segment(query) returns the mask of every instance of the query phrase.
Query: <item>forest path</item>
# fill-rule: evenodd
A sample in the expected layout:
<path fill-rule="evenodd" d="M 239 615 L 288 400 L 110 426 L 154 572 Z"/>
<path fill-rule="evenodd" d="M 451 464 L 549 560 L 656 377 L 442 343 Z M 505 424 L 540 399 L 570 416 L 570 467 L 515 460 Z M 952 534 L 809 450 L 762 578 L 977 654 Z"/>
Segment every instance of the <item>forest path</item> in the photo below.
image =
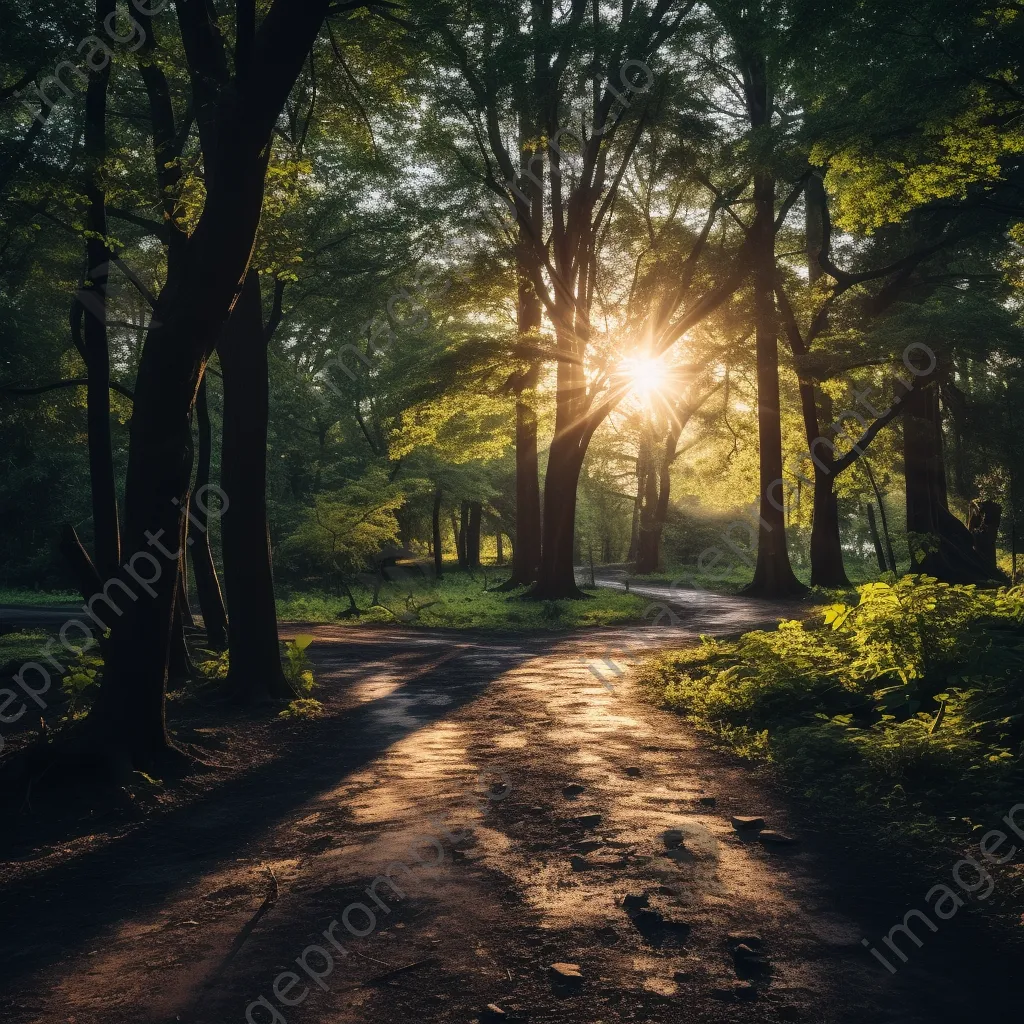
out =
<path fill-rule="evenodd" d="M 885 901 L 872 886 L 878 865 L 864 865 L 867 881 L 850 887 L 842 837 L 815 834 L 799 823 L 754 772 L 713 751 L 676 716 L 653 707 L 635 692 L 632 669 L 647 651 L 692 642 L 692 628 L 631 628 L 531 637 L 310 626 L 325 718 L 294 727 L 292 745 L 264 751 L 171 821 L 153 822 L 107 847 L 11 880 L 0 896 L 4 1020 L 50 1024 L 214 1024 L 260 1022 L 474 1021 L 493 1003 L 515 1020 L 563 1022 L 682 1021 L 936 1022 L 976 1017 L 986 985 L 977 964 L 940 965 L 942 936 L 925 935 L 926 946 L 893 978 L 861 947 L 861 937 L 883 934 L 921 894 Z M 762 815 L 770 827 L 799 837 L 795 846 L 775 847 L 738 835 L 729 822 L 735 814 Z M 763 964 L 734 957 L 728 933 L 757 935 Z M 552 982 L 553 963 L 579 964 L 582 981 Z M 273 869 L 278 893 L 247 934 Z M 628 894 L 644 912 L 632 920 L 622 903 Z M 753 977 L 754 989 L 735 988 L 739 975 Z M 387 869 L 404 898 L 379 879 Z"/>

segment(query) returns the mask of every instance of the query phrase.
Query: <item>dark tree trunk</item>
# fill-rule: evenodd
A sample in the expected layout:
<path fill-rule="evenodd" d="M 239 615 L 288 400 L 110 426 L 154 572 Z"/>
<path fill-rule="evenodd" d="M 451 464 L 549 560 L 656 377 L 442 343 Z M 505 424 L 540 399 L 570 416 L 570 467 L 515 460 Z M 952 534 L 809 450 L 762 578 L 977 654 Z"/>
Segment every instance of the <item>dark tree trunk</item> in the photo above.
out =
<path fill-rule="evenodd" d="M 794 576 L 789 559 L 785 529 L 782 483 L 783 473 L 777 321 L 774 297 L 775 283 L 775 183 L 771 173 L 761 170 L 754 175 L 755 220 L 751 229 L 757 375 L 757 411 L 760 460 L 759 485 L 760 514 L 757 558 L 753 580 L 745 592 L 763 597 L 781 597 L 799 594 L 806 589 Z M 772 107 L 766 60 L 760 54 L 747 57 L 744 73 L 747 106 L 752 129 L 763 129 L 770 124 Z"/>
<path fill-rule="evenodd" d="M 435 491 L 432 512 L 432 539 L 435 575 L 439 580 L 443 574 L 443 546 L 441 532 L 441 518 L 442 488 L 438 485 Z"/>
<path fill-rule="evenodd" d="M 924 385 L 920 384 L 904 396 L 904 466 L 906 493 L 906 519 L 912 571 L 932 576 L 947 582 L 976 582 L 1000 578 L 998 571 L 986 565 L 975 552 L 970 532 L 948 509 L 937 380 Z"/>
<path fill-rule="evenodd" d="M 531 247 L 531 232 L 543 231 L 543 176 L 531 172 L 523 180 L 523 186 L 531 202 L 532 229 L 523 223 L 518 227 L 517 274 L 517 326 L 520 348 L 519 356 L 528 364 L 527 370 L 515 380 L 516 406 L 516 430 L 515 439 L 516 473 L 515 543 L 511 576 L 506 587 L 529 585 L 536 580 L 541 560 L 541 511 L 537 439 L 537 419 L 532 391 L 537 385 L 540 367 L 530 346 L 538 344 L 536 336 L 542 321 L 542 303 L 530 275 Z M 542 162 L 534 161 L 533 141 L 537 136 L 524 117 L 520 127 L 520 170 L 530 171 L 531 160 L 540 168 Z"/>
<path fill-rule="evenodd" d="M 998 572 L 997 561 L 997 541 L 1002 512 L 1002 507 L 999 503 L 989 500 L 975 500 L 971 504 L 968 528 L 973 540 L 974 551 L 985 566 L 993 572 Z"/>
<path fill-rule="evenodd" d="M 198 432 L 198 453 L 195 485 L 190 499 L 191 527 L 189 534 L 192 541 L 190 549 L 195 585 L 208 643 L 213 649 L 222 650 L 227 647 L 227 619 L 220 585 L 215 566 L 209 537 L 210 473 L 212 450 L 212 432 L 209 411 L 206 380 L 204 376 L 198 391 L 196 405 Z"/>
<path fill-rule="evenodd" d="M 550 449 L 544 490 L 542 564 L 537 583 L 529 594 L 534 599 L 577 599 L 585 596 L 576 583 L 573 558 L 577 490 L 585 449 L 579 436 L 581 432 L 578 428 L 555 437 Z"/>
<path fill-rule="evenodd" d="M 470 509 L 470 501 L 463 500 L 460 507 L 460 516 L 457 533 L 457 547 L 458 561 L 460 568 L 465 569 L 469 567 L 468 540 Z"/>
<path fill-rule="evenodd" d="M 815 463 L 814 474 L 812 528 L 810 551 L 811 559 L 811 585 L 832 588 L 842 588 L 850 585 L 844 566 L 839 521 L 838 501 L 834 486 L 835 477 L 832 472 L 823 470 Z M 819 457 L 828 464 L 833 460 L 819 450 Z"/>
<path fill-rule="evenodd" d="M 496 532 L 496 563 L 499 567 L 505 564 L 505 560 L 503 544 L 503 534 L 500 528 Z"/>
<path fill-rule="evenodd" d="M 482 508 L 480 502 L 475 501 L 469 503 L 469 514 L 466 537 L 466 559 L 468 568 L 480 568 L 480 549 Z"/>
<path fill-rule="evenodd" d="M 281 666 L 266 506 L 266 460 L 269 404 L 267 347 L 258 272 L 250 270 L 218 346 L 224 381 L 224 400 L 221 485 L 227 505 L 221 516 L 222 543 L 228 608 L 229 664 L 228 686 L 242 699 L 253 700 L 295 696 Z"/>
<path fill-rule="evenodd" d="M 87 397 L 88 444 L 94 533 L 95 566 L 103 581 L 116 577 L 120 561 L 120 541 L 116 484 L 113 460 L 109 388 L 110 366 L 107 332 L 107 300 L 109 252 L 105 243 L 107 233 L 105 194 L 100 178 L 107 151 L 106 122 L 107 93 L 111 67 L 109 63 L 102 71 L 91 71 L 86 95 L 84 141 L 87 170 L 84 189 L 88 203 L 86 222 L 90 233 L 86 245 L 87 266 L 85 286 L 79 293 L 77 300 L 83 308 L 83 355 L 88 374 Z M 95 11 L 97 31 L 101 30 L 105 19 L 116 10 L 115 0 L 97 0 Z"/>
<path fill-rule="evenodd" d="M 515 585 L 526 585 L 536 580 L 541 554 L 541 529 L 539 475 L 537 447 L 537 416 L 532 406 L 517 398 L 516 407 L 516 515 L 515 524 L 516 542 L 514 550 L 511 582 Z"/>
<path fill-rule="evenodd" d="M 882 531 L 889 567 L 892 572 L 896 573 L 898 569 L 890 534 L 887 515 L 883 498 L 868 460 L 863 458 L 861 463 L 867 475 L 877 502 L 881 521 Z"/>
<path fill-rule="evenodd" d="M 202 124 L 215 128 L 209 148 L 204 140 L 206 197 L 203 212 L 182 253 L 179 276 L 161 291 L 145 341 L 137 377 L 125 493 L 124 550 L 150 557 L 162 571 L 139 601 L 130 602 L 114 624 L 103 682 L 89 719 L 90 748 L 120 768 L 158 769 L 170 760 L 181 762 L 166 733 L 165 693 L 178 553 L 164 555 L 162 563 L 149 549 L 179 535 L 191 477 L 189 417 L 206 362 L 220 336 L 251 254 L 262 207 L 266 162 L 272 130 L 328 10 L 328 0 L 308 0 L 287 4 L 275 0 L 259 28 L 251 67 L 241 70 Z M 177 8 L 197 89 L 205 81 L 199 55 L 219 46 L 219 38 L 209 28 L 197 48 L 194 36 L 203 29 L 198 5 L 182 5 Z"/>
<path fill-rule="evenodd" d="M 888 567 L 878 530 L 873 505 L 870 501 L 866 507 L 868 524 L 870 536 L 874 547 L 879 571 L 883 573 L 887 571 Z"/>
<path fill-rule="evenodd" d="M 658 566 L 661 530 L 658 514 L 659 510 L 659 477 L 656 471 L 653 458 L 646 460 L 646 468 L 640 512 L 636 563 L 635 568 L 636 573 L 641 575 L 655 572 Z"/>

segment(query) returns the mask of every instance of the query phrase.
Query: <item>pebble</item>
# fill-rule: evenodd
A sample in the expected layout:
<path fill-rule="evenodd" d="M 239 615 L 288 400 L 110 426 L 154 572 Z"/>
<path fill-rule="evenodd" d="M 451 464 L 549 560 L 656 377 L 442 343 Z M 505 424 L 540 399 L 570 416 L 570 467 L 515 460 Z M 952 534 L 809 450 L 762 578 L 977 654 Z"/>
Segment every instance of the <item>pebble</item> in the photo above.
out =
<path fill-rule="evenodd" d="M 585 791 L 585 787 L 582 784 L 575 783 L 564 786 L 562 792 L 566 798 L 573 798 L 580 795 Z"/>
<path fill-rule="evenodd" d="M 765 828 L 765 821 L 763 817 L 747 816 L 732 816 L 731 823 L 734 829 L 738 831 L 761 830 Z"/>
<path fill-rule="evenodd" d="M 641 771 L 639 767 L 634 766 L 630 766 L 625 769 L 625 774 L 629 777 L 634 778 L 641 777 Z"/>
<path fill-rule="evenodd" d="M 569 988 L 576 988 L 582 985 L 583 977 L 580 970 L 580 966 L 576 964 L 558 962 L 550 965 L 548 974 L 555 985 Z"/>
<path fill-rule="evenodd" d="M 772 830 L 761 831 L 758 837 L 761 842 L 765 844 L 782 846 L 796 844 L 798 840 L 788 835 Z"/>
<path fill-rule="evenodd" d="M 594 828 L 601 824 L 603 816 L 599 813 L 590 813 L 581 816 L 576 819 L 577 823 L 584 828 Z"/>

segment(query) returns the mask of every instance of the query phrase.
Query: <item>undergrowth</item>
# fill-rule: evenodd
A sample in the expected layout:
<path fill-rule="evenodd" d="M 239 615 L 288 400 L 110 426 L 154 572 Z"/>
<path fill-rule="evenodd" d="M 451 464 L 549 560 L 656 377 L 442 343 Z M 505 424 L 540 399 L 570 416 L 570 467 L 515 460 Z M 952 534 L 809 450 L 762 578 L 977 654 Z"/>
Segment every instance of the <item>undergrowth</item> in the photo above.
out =
<path fill-rule="evenodd" d="M 703 639 L 699 647 L 664 654 L 645 667 L 641 681 L 661 700 L 743 757 L 774 763 L 781 778 L 826 815 L 888 836 L 936 841 L 967 838 L 982 825 L 1002 816 L 1024 794 L 1024 587 L 981 591 L 972 586 L 943 584 L 921 575 L 858 586 L 856 602 L 832 604 L 806 623 L 786 621 L 773 630 L 747 633 L 737 640 Z"/>
<path fill-rule="evenodd" d="M 349 603 L 347 597 L 316 593 L 297 593 L 277 601 L 280 619 L 305 622 L 334 622 L 500 630 L 555 630 L 643 622 L 643 612 L 652 604 L 649 599 L 605 589 L 588 590 L 591 599 L 535 602 L 521 599 L 526 590 L 503 592 L 492 589 L 505 578 L 505 574 L 492 573 L 473 575 L 462 572 L 450 572 L 439 581 L 424 581 L 385 583 L 379 590 L 376 604 L 372 604 L 372 591 L 353 587 L 359 609 L 358 615 L 348 615 Z"/>

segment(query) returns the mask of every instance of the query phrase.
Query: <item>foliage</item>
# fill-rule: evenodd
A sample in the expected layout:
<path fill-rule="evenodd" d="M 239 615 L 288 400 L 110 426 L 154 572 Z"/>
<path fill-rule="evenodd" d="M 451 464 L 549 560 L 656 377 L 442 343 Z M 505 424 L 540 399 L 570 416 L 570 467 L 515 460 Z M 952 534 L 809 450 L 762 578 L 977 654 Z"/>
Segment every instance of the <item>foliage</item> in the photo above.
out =
<path fill-rule="evenodd" d="M 61 679 L 61 688 L 67 700 L 67 717 L 74 719 L 81 717 L 91 705 L 97 693 L 103 668 L 103 659 L 97 646 L 82 650 L 70 663 Z"/>
<path fill-rule="evenodd" d="M 316 699 L 308 698 L 301 698 L 290 702 L 287 708 L 278 713 L 278 717 L 287 720 L 314 720 L 323 716 L 324 710 L 322 703 Z"/>
<path fill-rule="evenodd" d="M 703 639 L 699 647 L 663 655 L 644 669 L 644 683 L 659 698 L 742 755 L 775 763 L 794 787 L 825 812 L 868 827 L 941 833 L 952 818 L 981 822 L 1014 800 L 1024 779 L 1024 695 L 1018 684 L 1024 665 L 1024 588 L 981 591 L 971 586 L 950 586 L 920 575 L 860 586 L 857 604 L 835 604 L 809 622 L 783 622 L 774 630 L 748 633 L 735 640 Z M 898 818 L 886 813 L 900 807 Z"/>
<path fill-rule="evenodd" d="M 486 589 L 483 574 L 474 577 L 457 571 L 447 570 L 440 581 L 387 584 L 381 589 L 378 604 L 345 621 L 355 624 L 393 624 L 397 622 L 412 626 L 485 629 L 492 630 L 564 630 L 582 627 L 640 622 L 650 600 L 607 590 L 594 591 L 590 600 L 533 603 L 522 600 L 522 591 L 507 593 Z M 285 598 L 277 603 L 280 617 L 305 622 L 335 622 L 348 606 L 347 600 L 325 594 L 302 593 Z M 500 582 L 503 577 L 488 573 L 488 582 L 493 586 Z M 368 600 L 371 591 L 368 587 L 365 591 Z"/>
<path fill-rule="evenodd" d="M 284 661 L 283 666 L 286 678 L 298 693 L 308 695 L 313 689 L 316 684 L 311 665 L 305 651 L 315 638 L 308 634 L 300 634 L 284 645 Z"/>

